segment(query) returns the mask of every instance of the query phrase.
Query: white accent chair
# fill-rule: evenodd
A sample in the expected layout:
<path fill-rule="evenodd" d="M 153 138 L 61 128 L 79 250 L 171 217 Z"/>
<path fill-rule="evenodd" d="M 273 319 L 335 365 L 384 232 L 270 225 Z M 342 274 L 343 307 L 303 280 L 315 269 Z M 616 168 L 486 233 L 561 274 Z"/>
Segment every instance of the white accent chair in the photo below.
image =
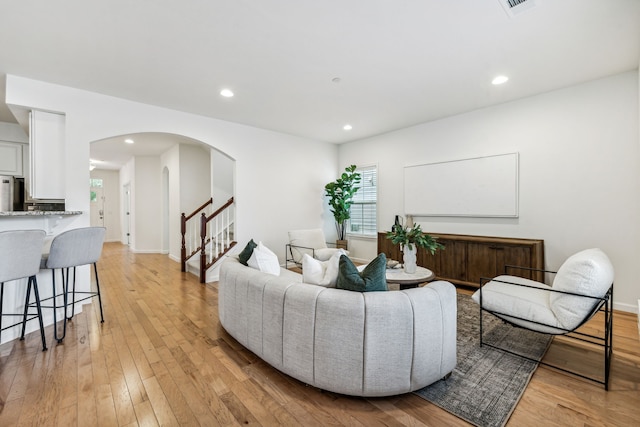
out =
<path fill-rule="evenodd" d="M 332 248 L 328 246 L 322 229 L 306 229 L 302 230 L 297 230 L 289 231 L 289 242 L 286 246 L 286 257 L 285 264 L 288 269 L 288 263 L 292 262 L 301 267 L 303 256 L 305 253 L 316 259 L 323 261 L 329 260 L 334 253 L 340 250 L 339 248 Z"/>
<path fill-rule="evenodd" d="M 472 299 L 480 305 L 480 345 L 487 345 L 526 358 L 520 354 L 495 346 L 483 341 L 483 311 L 490 313 L 515 326 L 551 335 L 562 335 L 604 347 L 604 380 L 585 376 L 577 372 L 551 365 L 555 368 L 603 384 L 607 391 L 608 386 L 612 348 L 612 313 L 614 269 L 607 255 L 599 249 L 589 249 L 577 253 L 568 258 L 557 272 L 544 271 L 556 275 L 551 286 L 524 278 L 505 274 L 491 279 L 481 279 L 479 290 L 473 294 Z M 604 323 L 601 334 L 589 334 L 577 331 L 599 311 L 603 312 Z M 528 270 L 532 269 L 507 265 L 506 270 L 515 269 Z"/>

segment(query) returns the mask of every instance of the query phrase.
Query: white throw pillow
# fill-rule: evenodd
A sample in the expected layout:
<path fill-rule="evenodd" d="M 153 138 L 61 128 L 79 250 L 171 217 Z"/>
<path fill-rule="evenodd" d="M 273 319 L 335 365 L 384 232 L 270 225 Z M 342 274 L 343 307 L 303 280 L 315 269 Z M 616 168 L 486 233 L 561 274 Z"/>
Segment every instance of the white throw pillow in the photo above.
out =
<path fill-rule="evenodd" d="M 595 248 L 579 252 L 568 258 L 558 270 L 552 286 L 554 290 L 569 292 L 596 297 L 603 297 L 613 283 L 614 277 L 614 269 L 608 257 L 602 250 Z M 574 329 L 591 312 L 598 301 L 594 299 L 558 293 L 553 293 L 550 297 L 550 306 L 560 323 L 567 329 Z"/>
<path fill-rule="evenodd" d="M 348 252 L 343 249 L 337 249 L 331 257 L 326 263 L 327 266 L 325 274 L 325 280 L 328 281 L 328 287 L 336 287 L 337 280 L 339 271 L 339 263 L 341 255 L 347 255 L 348 257 Z"/>
<path fill-rule="evenodd" d="M 280 275 L 280 265 L 277 256 L 270 250 L 260 242 L 259 242 L 257 247 L 254 249 L 252 254 L 247 263 L 249 267 L 259 270 L 263 272 L 278 276 Z"/>
<path fill-rule="evenodd" d="M 306 283 L 320 285 L 323 280 L 326 269 L 325 263 L 314 258 L 307 254 L 303 254 L 302 261 L 302 266 L 303 282 Z"/>
<path fill-rule="evenodd" d="M 339 260 L 341 255 L 346 255 L 345 251 L 340 249 L 333 254 L 329 260 L 325 261 L 320 261 L 304 253 L 302 260 L 303 282 L 306 283 L 329 287 L 335 287 L 337 281 L 339 266 Z"/>

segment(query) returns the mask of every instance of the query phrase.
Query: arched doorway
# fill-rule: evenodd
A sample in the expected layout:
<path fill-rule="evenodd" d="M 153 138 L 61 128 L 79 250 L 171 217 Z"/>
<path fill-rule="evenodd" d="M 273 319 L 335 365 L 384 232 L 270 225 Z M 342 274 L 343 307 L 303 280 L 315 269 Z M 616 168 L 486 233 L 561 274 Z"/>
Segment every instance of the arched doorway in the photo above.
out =
<path fill-rule="evenodd" d="M 90 143 L 90 155 L 96 170 L 107 169 L 117 171 L 122 191 L 124 183 L 129 183 L 131 201 L 128 215 L 122 211 L 118 218 L 130 220 L 131 250 L 138 252 L 150 252 L 167 253 L 174 261 L 179 261 L 181 241 L 180 226 L 180 216 L 182 212 L 189 213 L 211 197 L 222 205 L 234 192 L 234 160 L 207 144 L 181 135 L 161 133 L 139 133 L 111 137 Z M 217 200 L 226 197 L 223 201 Z"/>

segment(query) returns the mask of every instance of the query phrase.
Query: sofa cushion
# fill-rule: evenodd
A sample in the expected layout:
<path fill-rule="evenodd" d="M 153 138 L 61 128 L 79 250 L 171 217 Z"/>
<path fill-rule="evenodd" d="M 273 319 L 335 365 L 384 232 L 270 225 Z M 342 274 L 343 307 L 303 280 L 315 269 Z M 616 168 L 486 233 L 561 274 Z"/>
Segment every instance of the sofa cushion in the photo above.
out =
<path fill-rule="evenodd" d="M 328 261 L 321 261 L 312 257 L 308 254 L 304 254 L 302 260 L 303 281 L 306 283 L 329 287 L 336 287 L 336 285 L 338 274 L 340 256 L 347 253 L 344 250 L 340 249 L 334 253 Z"/>
<path fill-rule="evenodd" d="M 253 250 L 252 254 L 247 263 L 249 267 L 260 270 L 260 271 L 278 276 L 280 275 L 280 265 L 277 256 L 270 250 L 260 242 Z"/>
<path fill-rule="evenodd" d="M 240 253 L 239 256 L 239 262 L 246 266 L 248 265 L 248 261 L 251 256 L 253 251 L 257 245 L 253 240 L 254 239 L 251 239 Z"/>
<path fill-rule="evenodd" d="M 337 282 L 337 288 L 360 292 L 381 291 L 388 291 L 386 280 L 386 255 L 382 252 L 364 268 L 362 272 L 359 272 L 357 267 L 353 263 L 346 255 L 341 255 L 339 263 L 339 270 Z"/>
<path fill-rule="evenodd" d="M 602 250 L 595 248 L 581 251 L 568 258 L 559 269 L 553 282 L 552 289 L 560 291 L 569 292 L 596 297 L 603 297 L 614 281 L 614 272 L 613 267 L 608 257 Z M 567 329 L 573 329 L 581 323 L 593 310 L 598 301 L 595 299 L 557 293 L 552 293 L 550 300 L 550 306 L 559 322 Z"/>
<path fill-rule="evenodd" d="M 505 275 L 500 275 L 482 286 L 482 308 L 494 312 L 498 316 L 515 324 L 523 327 L 545 333 L 557 334 L 564 331 L 553 326 L 561 327 L 550 307 L 549 300 L 551 287 L 545 284 L 521 277 Z M 480 289 L 471 296 L 473 301 L 480 304 Z"/>

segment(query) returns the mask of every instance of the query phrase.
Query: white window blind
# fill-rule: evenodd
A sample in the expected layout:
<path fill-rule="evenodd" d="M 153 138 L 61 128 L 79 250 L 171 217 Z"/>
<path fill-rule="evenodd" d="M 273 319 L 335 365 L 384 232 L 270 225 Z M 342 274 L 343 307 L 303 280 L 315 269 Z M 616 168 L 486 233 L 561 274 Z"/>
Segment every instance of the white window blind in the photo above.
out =
<path fill-rule="evenodd" d="M 360 187 L 354 196 L 350 212 L 351 216 L 349 230 L 349 234 L 372 236 L 376 236 L 377 230 L 377 167 L 374 166 L 358 168 L 357 170 L 361 175 Z"/>

